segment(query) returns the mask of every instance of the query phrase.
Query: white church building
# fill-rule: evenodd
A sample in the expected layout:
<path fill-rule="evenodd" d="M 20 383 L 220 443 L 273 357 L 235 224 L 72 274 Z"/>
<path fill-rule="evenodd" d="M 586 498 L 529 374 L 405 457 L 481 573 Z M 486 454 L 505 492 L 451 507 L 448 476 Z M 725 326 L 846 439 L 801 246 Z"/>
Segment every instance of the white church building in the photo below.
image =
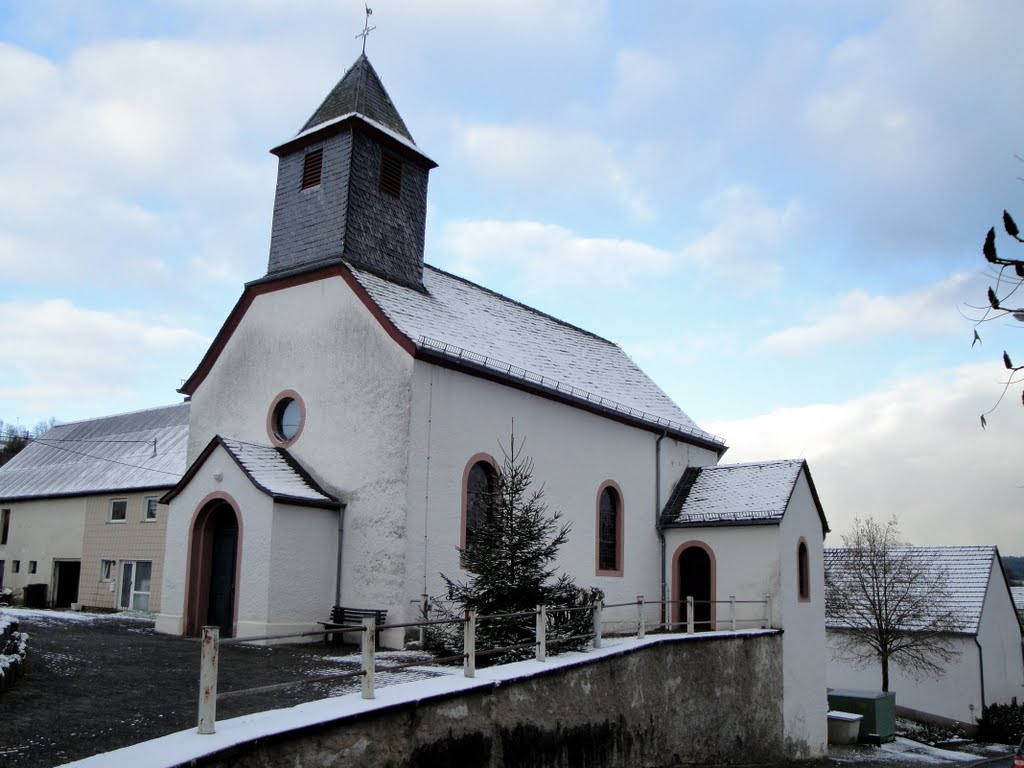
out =
<path fill-rule="evenodd" d="M 699 428 L 616 344 L 423 262 L 428 173 L 437 165 L 418 148 L 365 54 L 356 61 L 297 135 L 277 148 L 279 168 L 267 274 L 249 283 L 182 392 L 191 398 L 187 473 L 161 500 L 169 504 L 159 631 L 194 635 L 206 624 L 220 625 L 223 636 L 248 636 L 316 629 L 334 605 L 387 610 L 389 622 L 417 619 L 421 595 L 442 595 L 442 573 L 461 578 L 459 546 L 465 546 L 512 431 L 535 465 L 534 480 L 573 528 L 557 564 L 581 585 L 601 588 L 607 603 L 658 599 L 759 600 L 771 595 L 772 624 L 785 629 L 787 676 L 795 734 L 820 754 L 825 742 L 823 539 L 828 528 L 807 467 L 801 460 L 720 467 L 725 441 Z M 723 616 L 713 607 L 697 617 L 708 628 Z M 400 644 L 401 634 L 385 632 L 384 644 Z"/>

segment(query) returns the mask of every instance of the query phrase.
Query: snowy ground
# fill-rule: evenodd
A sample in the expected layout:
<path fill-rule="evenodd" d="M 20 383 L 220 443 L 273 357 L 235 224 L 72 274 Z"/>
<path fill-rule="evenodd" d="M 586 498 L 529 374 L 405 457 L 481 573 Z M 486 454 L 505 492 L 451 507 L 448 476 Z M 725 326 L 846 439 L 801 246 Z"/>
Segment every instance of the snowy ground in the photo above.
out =
<path fill-rule="evenodd" d="M 902 737 L 897 737 L 894 741 L 880 746 L 862 745 L 830 745 L 829 755 L 832 761 L 841 765 L 848 764 L 860 765 L 901 763 L 932 764 L 973 763 L 985 757 L 996 757 L 1008 754 L 1011 750 L 1004 745 L 971 745 L 971 751 L 956 751 L 931 746 Z"/>

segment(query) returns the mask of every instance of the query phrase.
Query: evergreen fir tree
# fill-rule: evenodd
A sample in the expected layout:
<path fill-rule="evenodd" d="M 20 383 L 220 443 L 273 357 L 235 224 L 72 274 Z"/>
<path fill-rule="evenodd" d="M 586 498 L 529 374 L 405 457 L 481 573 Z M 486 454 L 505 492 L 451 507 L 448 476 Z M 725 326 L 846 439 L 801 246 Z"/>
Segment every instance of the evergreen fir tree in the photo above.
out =
<path fill-rule="evenodd" d="M 446 586 L 446 601 L 433 600 L 434 611 L 446 618 L 462 618 L 467 610 L 475 611 L 478 617 L 476 646 L 479 657 L 478 664 L 499 663 L 530 657 L 534 654 L 535 622 L 531 616 L 505 616 L 534 610 L 539 605 L 551 607 L 586 607 L 603 598 L 602 590 L 579 588 L 567 574 L 556 575 L 555 561 L 560 548 L 567 541 L 571 527 L 557 510 L 550 512 L 543 500 L 543 488 L 532 489 L 533 462 L 516 447 L 514 434 L 488 498 L 487 513 L 481 516 L 466 547 L 459 550 L 468 578 L 463 583 L 441 574 Z M 552 653 L 585 646 L 592 629 L 591 611 L 552 611 L 547 617 L 547 643 Z M 462 653 L 461 625 L 453 625 L 430 633 L 431 642 L 446 655 Z M 486 656 L 488 650 L 519 645 L 529 646 Z"/>

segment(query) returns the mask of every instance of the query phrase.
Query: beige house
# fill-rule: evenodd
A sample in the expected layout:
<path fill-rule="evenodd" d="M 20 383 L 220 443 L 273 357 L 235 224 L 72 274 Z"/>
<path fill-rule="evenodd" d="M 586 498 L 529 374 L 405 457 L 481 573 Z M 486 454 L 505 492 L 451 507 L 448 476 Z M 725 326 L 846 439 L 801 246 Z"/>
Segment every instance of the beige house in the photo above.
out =
<path fill-rule="evenodd" d="M 0 469 L 0 585 L 23 592 L 26 601 L 52 607 L 80 606 L 103 609 L 159 610 L 168 508 L 157 500 L 183 475 L 189 420 L 189 403 L 170 406 L 54 426 Z"/>

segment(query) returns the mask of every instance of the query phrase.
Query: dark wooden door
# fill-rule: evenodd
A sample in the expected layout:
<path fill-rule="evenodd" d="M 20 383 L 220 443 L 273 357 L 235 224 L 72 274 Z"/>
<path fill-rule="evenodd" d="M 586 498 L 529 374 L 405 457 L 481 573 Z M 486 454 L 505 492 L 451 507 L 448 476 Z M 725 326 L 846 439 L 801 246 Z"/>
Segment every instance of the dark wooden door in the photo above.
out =
<path fill-rule="evenodd" d="M 692 596 L 694 600 L 694 629 L 698 632 L 711 630 L 712 605 L 711 607 L 711 564 L 709 554 L 702 547 L 687 547 L 680 556 L 679 562 L 682 597 Z"/>
<path fill-rule="evenodd" d="M 219 626 L 221 637 L 231 637 L 233 633 L 235 578 L 238 535 L 238 525 L 232 510 L 228 509 L 217 513 L 212 544 L 210 575 L 210 587 L 207 624 Z"/>

